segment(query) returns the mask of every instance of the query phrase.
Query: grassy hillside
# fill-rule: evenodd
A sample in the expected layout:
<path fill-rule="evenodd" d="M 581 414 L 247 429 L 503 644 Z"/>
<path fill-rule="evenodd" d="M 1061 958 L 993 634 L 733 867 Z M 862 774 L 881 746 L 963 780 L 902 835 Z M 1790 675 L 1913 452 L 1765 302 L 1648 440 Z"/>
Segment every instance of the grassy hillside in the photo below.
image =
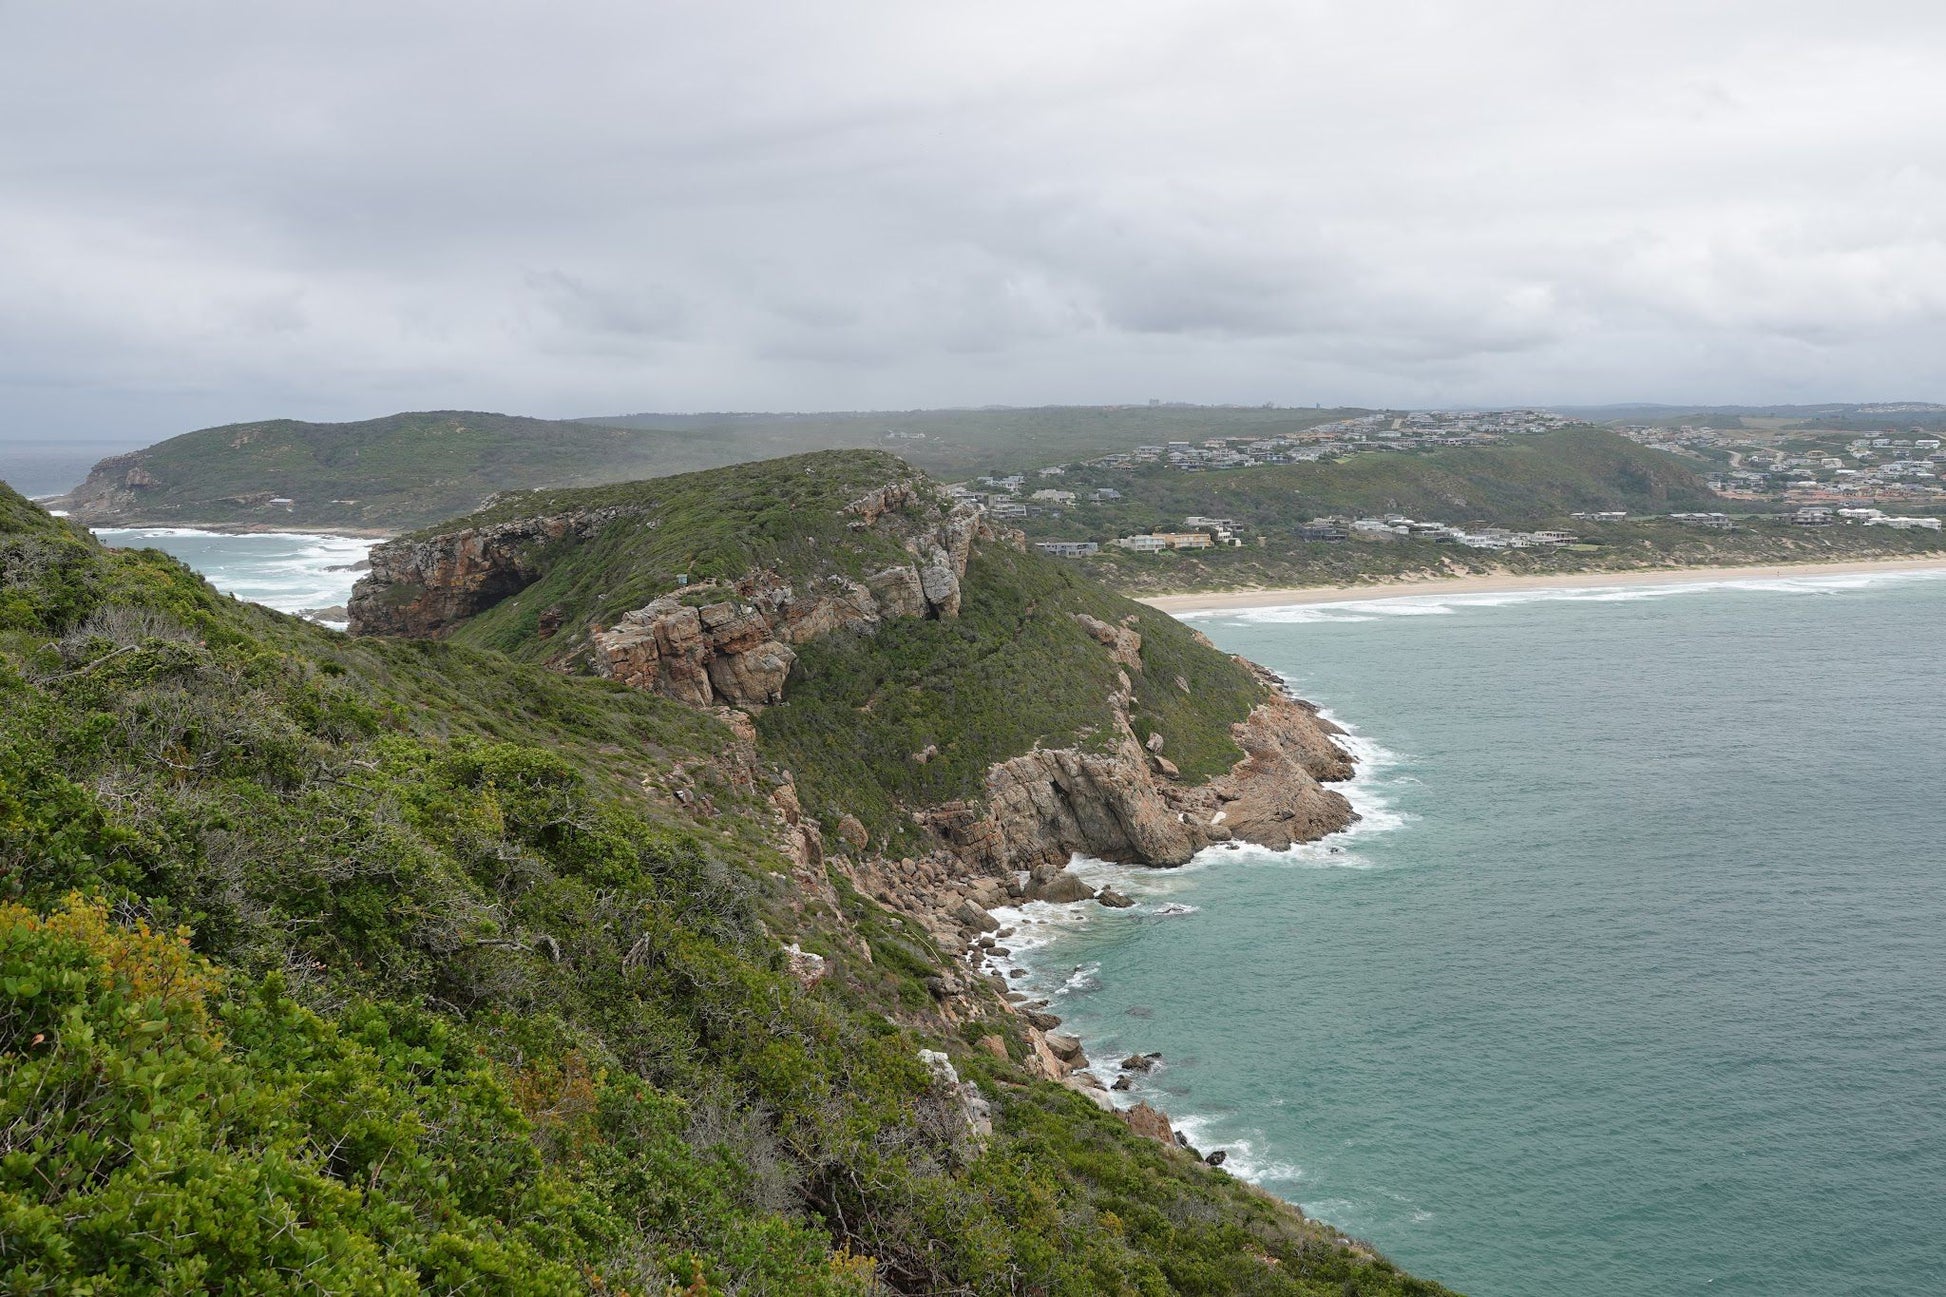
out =
<path fill-rule="evenodd" d="M 456 644 L 355 641 L 223 597 L 161 553 L 106 551 L 0 488 L 0 1283 L 8 1292 L 1049 1293 L 1438 1294 L 1244 1185 L 1132 1132 L 1078 1097 L 939 1030 L 916 979 L 935 970 L 936 951 L 848 893 L 839 914 L 801 908 L 752 794 L 710 770 L 728 735 L 708 714 Z M 975 1140 L 916 1058 L 921 1044 L 948 1050 L 995 1108 L 993 1136 Z M 787 974 L 780 941 L 827 953 L 832 975 L 806 987 Z M 675 761 L 710 794 L 708 810 L 679 804 L 660 780 Z M 1023 1043 L 997 1008 L 962 1031 Z"/>
<path fill-rule="evenodd" d="M 496 491 L 555 483 L 609 480 L 639 474 L 646 460 L 638 436 L 585 424 L 474 412 L 440 411 L 402 414 L 358 423 L 320 424 L 279 420 L 202 429 L 102 462 L 68 505 L 78 518 L 91 522 L 129 521 L 390 529 L 413 526 L 474 508 Z"/>
<path fill-rule="evenodd" d="M 911 831 L 904 809 L 976 795 L 988 765 L 1032 749 L 1104 742 L 1114 722 L 1108 700 L 1117 687 L 1117 666 L 1076 621 L 1074 613 L 1130 624 L 1142 635 L 1144 670 L 1135 674 L 1132 720 L 1139 737 L 1158 729 L 1167 734 L 1171 758 L 1191 777 L 1215 775 L 1242 757 L 1227 729 L 1264 697 L 1261 687 L 1228 657 L 1201 644 L 1175 619 L 1112 594 L 1068 565 L 994 542 L 978 547 L 968 570 L 957 620 L 892 620 L 874 636 L 835 635 L 803 646 L 784 702 L 758 718 L 765 751 L 797 774 L 809 812 L 832 819 L 848 811 L 896 842 Z M 908 466 L 882 452 L 850 451 L 807 455 L 635 483 L 523 494 L 417 535 L 615 506 L 637 510 L 588 539 L 562 541 L 539 554 L 540 580 L 455 629 L 452 642 L 587 669 L 576 653 L 591 626 L 613 624 L 620 614 L 677 589 L 678 575 L 727 580 L 770 569 L 806 590 L 832 572 L 852 577 L 911 557 L 883 529 L 854 529 L 843 507 L 876 486 L 914 476 Z M 560 619 L 559 634 L 540 635 L 542 612 Z M 909 757 L 937 744 L 940 757 L 921 765 Z"/>

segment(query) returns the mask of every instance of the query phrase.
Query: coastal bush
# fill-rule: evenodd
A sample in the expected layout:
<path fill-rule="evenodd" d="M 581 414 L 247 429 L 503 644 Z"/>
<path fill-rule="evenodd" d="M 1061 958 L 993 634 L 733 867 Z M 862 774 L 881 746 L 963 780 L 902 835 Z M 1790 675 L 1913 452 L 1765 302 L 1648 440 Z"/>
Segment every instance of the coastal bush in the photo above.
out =
<path fill-rule="evenodd" d="M 0 633 L 0 1286 L 11 1292 L 1013 1293 L 1338 1292 L 1304 1277 L 1331 1263 L 1368 1292 L 1414 1292 L 1324 1230 L 953 1036 L 935 1016 L 922 979 L 940 971 L 933 949 L 851 892 L 839 897 L 857 924 L 842 935 L 801 909 L 756 793 L 713 771 L 728 732 L 717 719 L 658 698 L 452 645 L 361 643 L 223 597 L 163 555 L 105 549 L 0 494 L 0 542 L 45 541 L 59 560 L 10 567 L 9 623 Z M 995 1104 L 995 1134 L 975 1141 L 917 1057 L 921 1046 L 949 1048 Z M 808 988 L 789 975 L 775 932 L 830 950 L 837 973 Z M 708 808 L 660 794 L 657 775 L 680 763 Z"/>

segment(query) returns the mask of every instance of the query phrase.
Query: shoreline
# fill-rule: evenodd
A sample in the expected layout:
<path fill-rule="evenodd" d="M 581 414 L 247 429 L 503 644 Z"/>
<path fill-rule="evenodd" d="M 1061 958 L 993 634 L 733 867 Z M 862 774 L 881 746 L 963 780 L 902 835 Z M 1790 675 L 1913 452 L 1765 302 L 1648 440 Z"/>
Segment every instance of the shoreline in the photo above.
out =
<path fill-rule="evenodd" d="M 1504 572 L 1440 578 L 1424 577 L 1374 581 L 1366 584 L 1232 590 L 1140 597 L 1136 601 L 1174 615 L 1193 613 L 1439 595 L 1511 593 L 1560 589 L 1586 589 L 1906 572 L 1937 572 L 1946 576 L 1946 554 L 1932 557 L 1709 567 L 1658 568 L 1531 575 Z"/>

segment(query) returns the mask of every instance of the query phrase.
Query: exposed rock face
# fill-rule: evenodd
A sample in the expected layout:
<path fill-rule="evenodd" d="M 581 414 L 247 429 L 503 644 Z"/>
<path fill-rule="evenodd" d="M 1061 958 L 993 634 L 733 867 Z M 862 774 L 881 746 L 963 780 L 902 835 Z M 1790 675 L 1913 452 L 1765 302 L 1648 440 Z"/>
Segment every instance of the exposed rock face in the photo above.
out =
<path fill-rule="evenodd" d="M 729 587 L 704 587 L 662 597 L 623 615 L 614 626 L 593 633 L 594 668 L 603 676 L 700 706 L 715 702 L 751 709 L 779 701 L 797 656 L 792 646 L 838 631 L 872 634 L 885 620 L 901 617 L 956 618 L 961 607 L 961 585 L 973 540 L 984 535 L 978 508 L 956 505 L 933 526 L 913 526 L 903 511 L 922 497 L 918 486 L 897 481 L 848 505 L 856 529 L 891 521 L 914 561 L 879 570 L 861 582 L 834 573 L 800 590 L 773 573 L 758 573 Z M 708 601 L 720 589 L 720 601 Z"/>
<path fill-rule="evenodd" d="M 1124 1119 L 1134 1133 L 1154 1139 L 1170 1147 L 1176 1147 L 1175 1135 L 1168 1118 L 1164 1113 L 1144 1102 L 1135 1105 L 1123 1113 Z"/>
<path fill-rule="evenodd" d="M 1196 788 L 1183 787 L 1137 742 L 1119 705 L 1120 739 L 1111 750 L 1040 749 L 995 765 L 988 773 L 983 808 L 953 802 L 929 812 L 925 821 L 964 859 L 987 870 L 1029 869 L 1034 875 L 1031 892 L 1038 899 L 1081 899 L 1060 889 L 1058 870 L 1076 852 L 1128 863 L 1175 866 L 1214 842 L 1240 839 L 1279 850 L 1342 829 L 1356 818 L 1348 802 L 1319 781 L 1349 778 L 1354 767 L 1307 705 L 1282 696 L 1261 705 L 1232 730 L 1246 757 L 1228 773 Z"/>
<path fill-rule="evenodd" d="M 1142 669 L 1140 654 L 1142 639 L 1139 633 L 1127 625 L 1115 626 L 1087 614 L 1075 614 L 1075 619 L 1090 635 L 1109 649 L 1113 658 L 1129 670 L 1138 671 Z"/>
<path fill-rule="evenodd" d="M 375 547 L 370 554 L 371 570 L 357 584 L 347 607 L 353 634 L 426 638 L 444 635 L 457 623 L 522 590 L 542 574 L 534 555 L 539 546 L 573 536 L 590 534 L 621 515 L 618 510 L 597 510 L 579 514 L 523 519 L 416 540 L 402 539 Z"/>

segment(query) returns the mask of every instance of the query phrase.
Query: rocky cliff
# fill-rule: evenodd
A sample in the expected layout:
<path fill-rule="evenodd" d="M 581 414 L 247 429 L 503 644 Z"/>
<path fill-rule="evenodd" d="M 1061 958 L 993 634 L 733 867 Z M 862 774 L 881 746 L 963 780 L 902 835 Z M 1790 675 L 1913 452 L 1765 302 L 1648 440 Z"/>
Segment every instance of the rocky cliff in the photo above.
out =
<path fill-rule="evenodd" d="M 520 519 L 417 538 L 408 537 L 376 546 L 370 553 L 370 572 L 358 582 L 347 605 L 351 634 L 422 638 L 442 637 L 459 623 L 525 588 L 542 574 L 537 552 L 541 546 L 591 534 L 623 515 L 625 511 L 608 509 Z"/>
<path fill-rule="evenodd" d="M 602 676 L 697 705 L 723 704 L 748 708 L 779 702 L 796 656 L 793 646 L 836 632 L 873 634 L 885 620 L 904 617 L 956 618 L 961 607 L 961 584 L 974 540 L 998 538 L 970 504 L 930 511 L 915 484 L 899 481 L 866 494 L 845 508 L 855 529 L 882 529 L 898 538 L 910 560 L 877 567 L 859 578 L 833 572 L 798 585 L 769 570 L 726 584 L 683 589 L 623 614 L 615 624 L 592 632 L 593 668 Z"/>

